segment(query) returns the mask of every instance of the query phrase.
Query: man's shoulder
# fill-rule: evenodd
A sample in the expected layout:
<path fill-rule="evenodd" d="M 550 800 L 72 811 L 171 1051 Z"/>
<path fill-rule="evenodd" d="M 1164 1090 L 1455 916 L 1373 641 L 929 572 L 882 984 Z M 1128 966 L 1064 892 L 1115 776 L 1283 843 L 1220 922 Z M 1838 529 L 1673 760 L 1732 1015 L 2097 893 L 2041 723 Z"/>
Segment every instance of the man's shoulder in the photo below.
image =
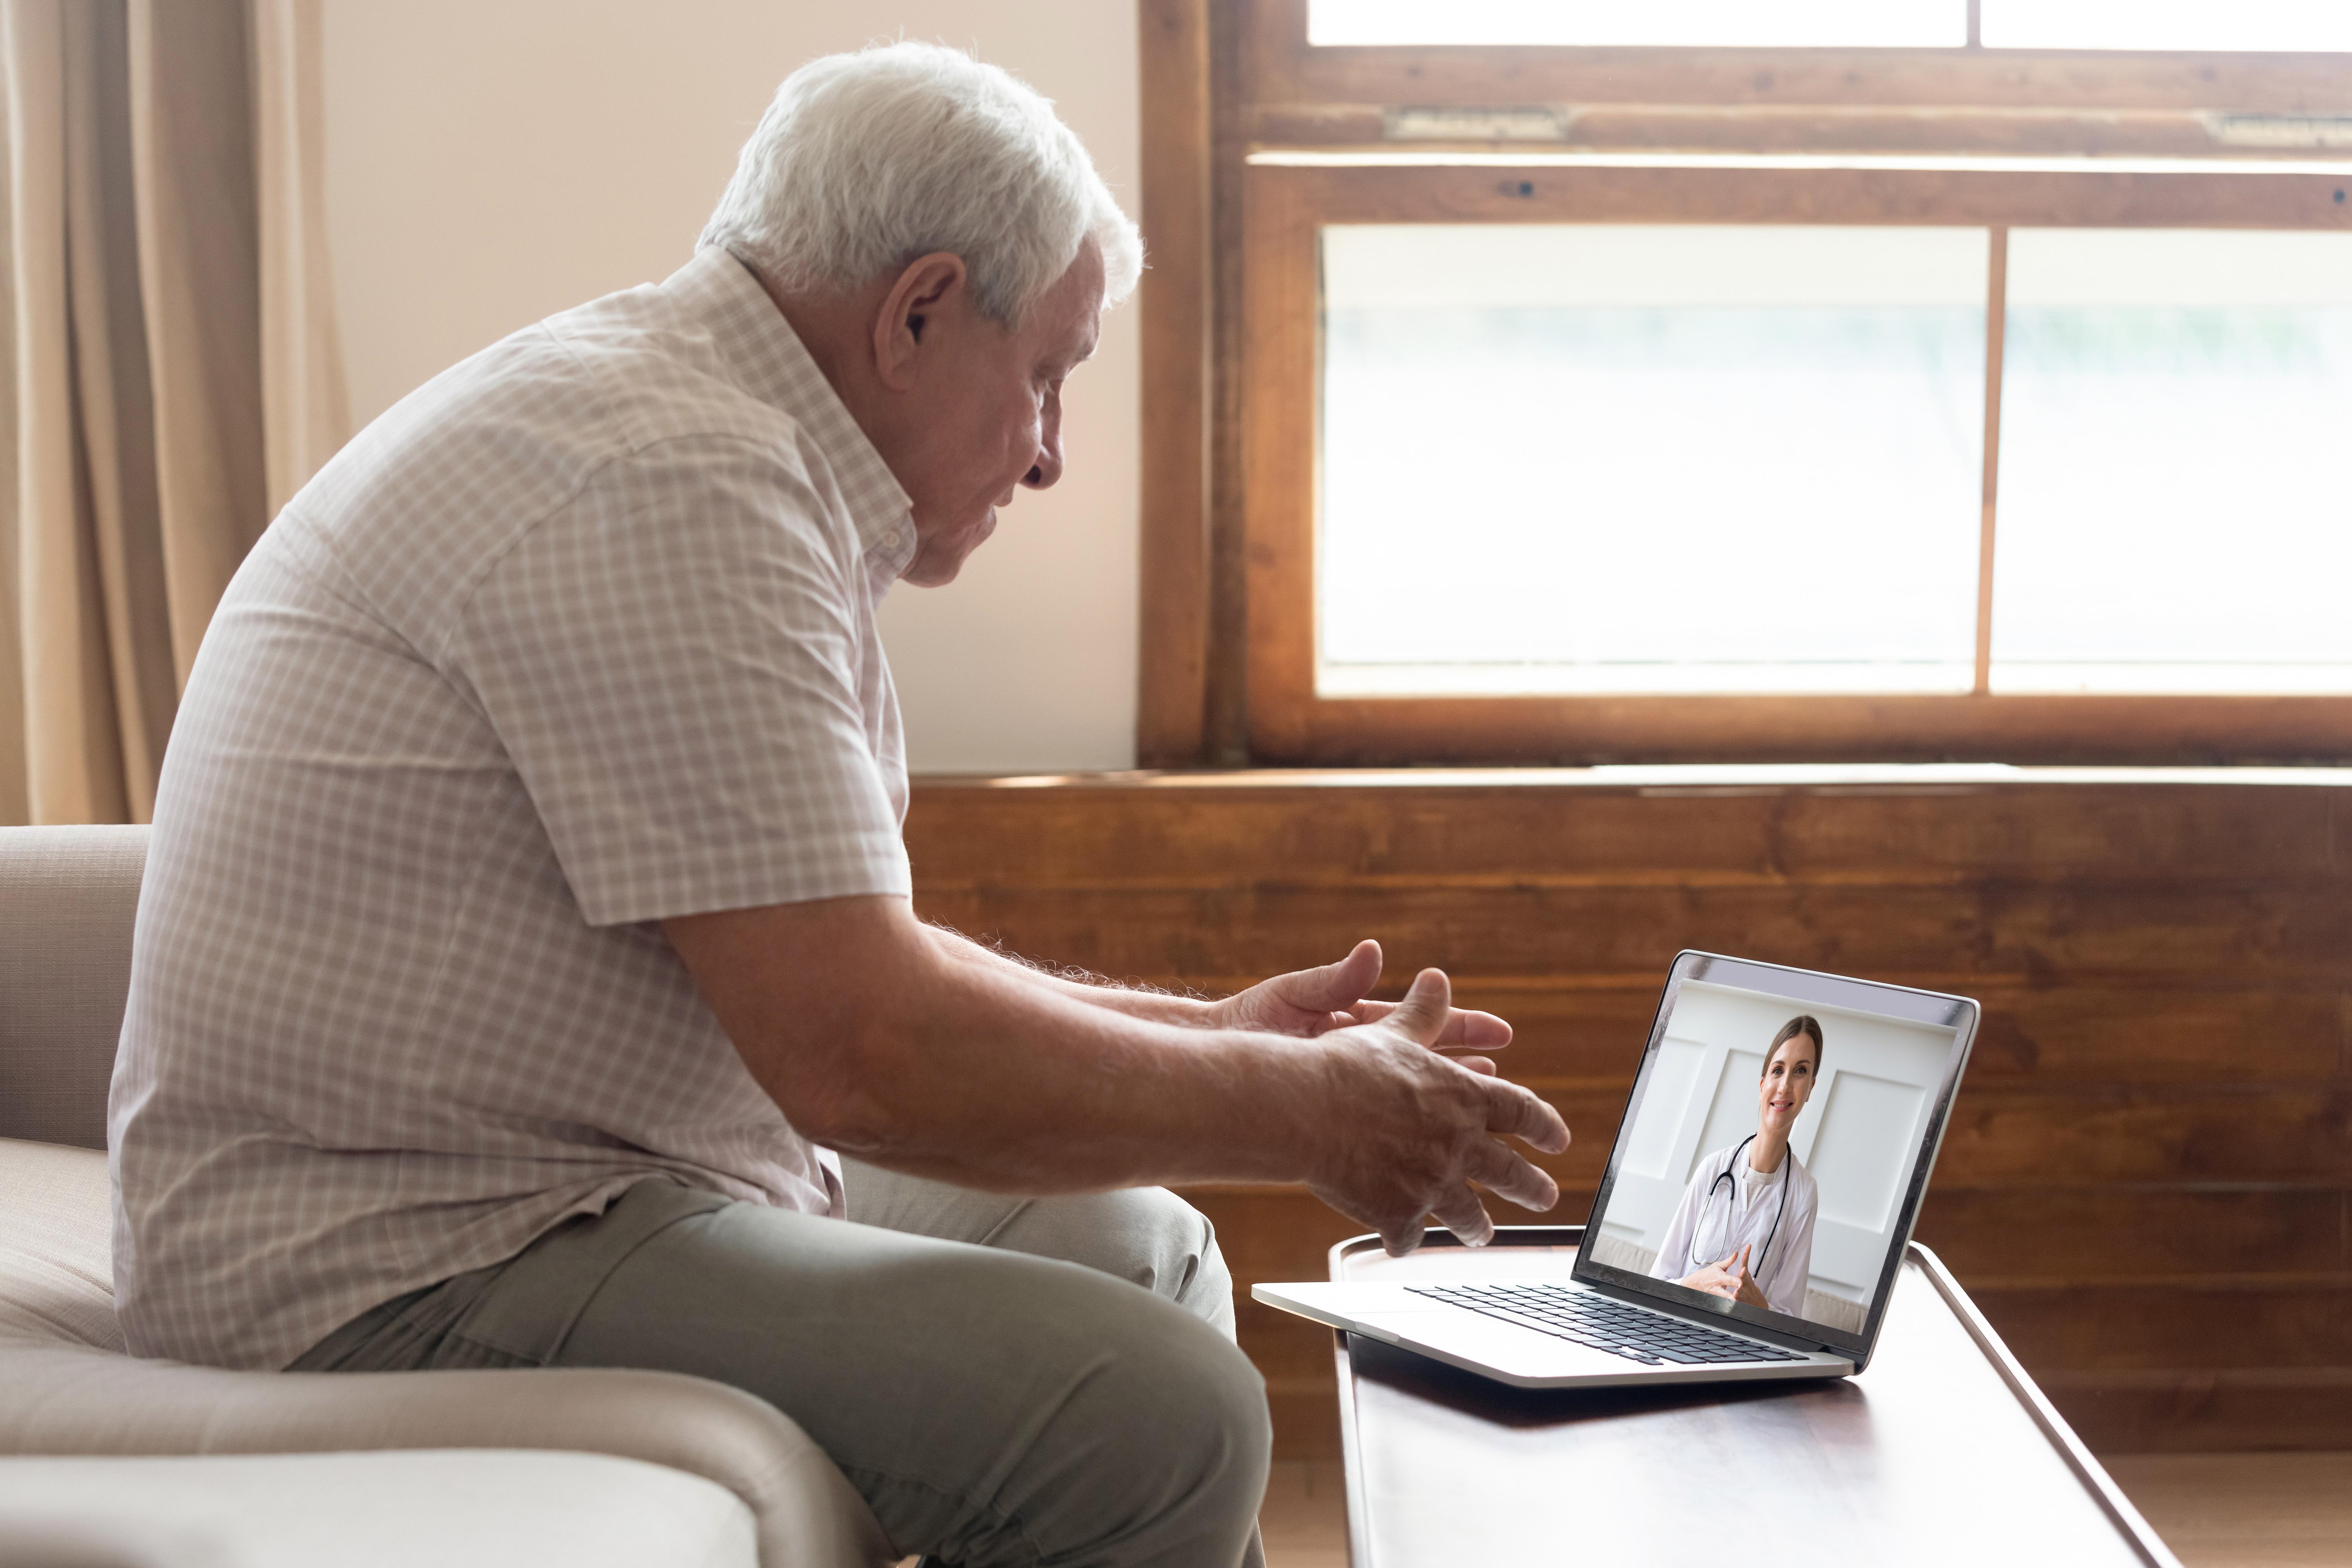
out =
<path fill-rule="evenodd" d="M 767 298 L 730 257 L 706 252 L 669 280 L 610 294 L 546 319 L 537 326 L 546 348 L 565 361 L 563 373 L 577 378 L 578 411 L 593 414 L 619 451 L 632 454 L 681 440 L 740 441 L 756 447 L 787 468 L 803 470 L 824 463 L 818 447 L 789 406 L 780 406 L 773 387 L 751 384 L 774 376 L 774 365 L 750 374 L 745 362 L 763 356 L 782 360 L 790 331 Z"/>
<path fill-rule="evenodd" d="M 805 463 L 808 448 L 793 416 L 741 385 L 718 340 L 724 324 L 681 298 L 673 285 L 644 285 L 601 297 L 522 328 L 429 379 L 373 421 L 320 479 L 342 478 L 342 489 L 375 492 L 404 479 L 425 481 L 445 497 L 478 489 L 570 490 L 597 469 L 653 447 L 697 437 L 756 445 L 791 467 Z"/>
<path fill-rule="evenodd" d="M 585 509 L 609 513 L 633 506 L 697 512 L 696 486 L 755 487 L 782 521 L 829 537 L 833 509 L 833 487 L 816 447 L 787 413 L 750 395 L 728 378 L 708 333 L 649 287 L 606 297 L 522 329 L 438 375 L 372 422 L 289 507 L 289 521 L 320 545 L 392 623 L 413 626 L 442 620 L 525 538 Z"/>

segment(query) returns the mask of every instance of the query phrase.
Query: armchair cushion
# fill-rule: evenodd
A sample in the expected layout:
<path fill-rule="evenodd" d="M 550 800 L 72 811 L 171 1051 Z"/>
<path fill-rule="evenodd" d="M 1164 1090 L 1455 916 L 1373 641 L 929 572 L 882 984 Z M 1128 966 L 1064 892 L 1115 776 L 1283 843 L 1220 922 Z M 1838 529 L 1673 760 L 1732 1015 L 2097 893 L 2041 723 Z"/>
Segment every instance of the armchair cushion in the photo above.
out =
<path fill-rule="evenodd" d="M 0 1138 L 0 1346 L 17 1341 L 30 1344 L 68 1344 L 121 1352 L 125 1343 L 113 1311 L 110 1252 L 110 1220 L 107 1157 L 104 1152 Z"/>
<path fill-rule="evenodd" d="M 150 1456 L 257 1455 L 427 1449 L 564 1450 L 645 1461 L 713 1481 L 743 1500 L 754 1518 L 761 1562 L 773 1568 L 856 1568 L 894 1555 L 874 1515 L 822 1448 L 772 1405 L 720 1383 L 664 1372 L 592 1369 L 344 1373 L 277 1373 L 226 1371 L 125 1356 L 112 1315 L 110 1258 L 110 1211 L 105 1156 L 95 1152 L 0 1140 L 0 1455 Z"/>

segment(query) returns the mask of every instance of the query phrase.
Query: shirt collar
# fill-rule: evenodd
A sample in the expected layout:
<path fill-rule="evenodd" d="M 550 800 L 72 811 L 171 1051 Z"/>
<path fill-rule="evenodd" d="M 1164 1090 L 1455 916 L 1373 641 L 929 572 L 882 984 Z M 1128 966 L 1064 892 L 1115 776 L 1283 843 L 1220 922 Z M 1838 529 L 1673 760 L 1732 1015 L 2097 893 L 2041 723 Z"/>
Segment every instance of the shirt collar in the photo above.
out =
<path fill-rule="evenodd" d="M 705 248 L 660 287 L 711 328 L 715 352 L 730 378 L 754 397 L 790 416 L 810 436 L 831 468 L 879 587 L 896 577 L 914 556 L 916 543 L 909 497 L 832 387 L 790 324 L 745 262 L 722 247 Z"/>
<path fill-rule="evenodd" d="M 1795 1155 L 1792 1148 L 1783 1148 L 1782 1164 L 1770 1173 L 1759 1173 L 1749 1164 L 1746 1150 L 1741 1152 L 1736 1163 L 1738 1179 L 1743 1194 L 1750 1198 L 1769 1189 L 1786 1186 L 1793 1182 Z"/>

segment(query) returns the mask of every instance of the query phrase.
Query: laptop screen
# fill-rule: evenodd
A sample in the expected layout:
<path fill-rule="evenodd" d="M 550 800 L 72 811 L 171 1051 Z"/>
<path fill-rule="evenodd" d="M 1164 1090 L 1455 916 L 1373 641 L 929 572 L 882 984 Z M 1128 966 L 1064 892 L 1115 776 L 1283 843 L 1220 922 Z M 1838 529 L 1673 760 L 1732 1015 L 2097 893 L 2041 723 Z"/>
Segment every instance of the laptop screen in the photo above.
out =
<path fill-rule="evenodd" d="M 1966 999 L 1706 954 L 1681 954 L 1670 977 L 1586 1233 L 1576 1276 L 1866 1353 L 1914 1220 L 1975 1026 L 1977 1007 Z"/>

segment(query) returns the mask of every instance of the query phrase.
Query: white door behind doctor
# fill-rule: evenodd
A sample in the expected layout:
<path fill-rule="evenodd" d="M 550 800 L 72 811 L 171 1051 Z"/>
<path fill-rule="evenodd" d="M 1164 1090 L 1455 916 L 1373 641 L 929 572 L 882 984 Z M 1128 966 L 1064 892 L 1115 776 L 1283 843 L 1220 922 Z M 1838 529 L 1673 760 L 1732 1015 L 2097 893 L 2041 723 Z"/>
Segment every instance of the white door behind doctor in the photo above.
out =
<path fill-rule="evenodd" d="M 1791 1016 L 1809 1012 L 1820 1019 L 1825 1037 L 1822 1077 L 1791 1134 L 1791 1144 L 1819 1186 L 1819 1207 L 1811 1268 L 1811 1288 L 1866 1307 L 1911 1174 L 1913 1157 L 1948 1062 L 1953 1031 L 1801 1003 L 1701 982 L 1682 986 L 1627 1142 L 1601 1231 L 1654 1253 L 1693 1172 L 1705 1156 L 1755 1132 L 1757 1089 L 1770 1039 Z"/>

